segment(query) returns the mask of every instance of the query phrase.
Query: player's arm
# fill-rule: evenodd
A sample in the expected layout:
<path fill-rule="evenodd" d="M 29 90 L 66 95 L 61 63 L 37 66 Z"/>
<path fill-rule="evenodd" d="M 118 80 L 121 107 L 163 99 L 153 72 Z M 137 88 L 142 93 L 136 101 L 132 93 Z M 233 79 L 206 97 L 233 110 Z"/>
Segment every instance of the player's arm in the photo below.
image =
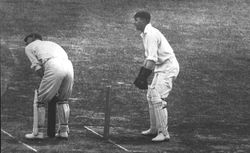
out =
<path fill-rule="evenodd" d="M 155 66 L 155 61 L 151 60 L 145 60 L 144 65 L 144 67 L 148 69 L 153 70 Z"/>
<path fill-rule="evenodd" d="M 139 73 L 135 81 L 134 82 L 135 86 L 139 88 L 140 89 L 148 89 L 148 84 L 147 80 L 150 75 L 152 72 L 155 66 L 156 60 L 157 62 L 158 55 L 157 50 L 158 52 L 158 47 L 157 38 L 153 35 L 149 35 L 147 38 L 146 42 L 147 42 L 145 50 L 146 50 L 146 54 L 147 56 L 142 67 L 141 68 Z"/>
<path fill-rule="evenodd" d="M 32 46 L 27 46 L 25 49 L 25 53 L 29 60 L 30 60 L 31 64 L 31 69 L 33 69 L 36 73 L 38 76 L 42 77 L 44 72 L 44 71 L 43 67 L 42 67 L 40 62 L 37 58 L 35 54 L 32 49 Z"/>

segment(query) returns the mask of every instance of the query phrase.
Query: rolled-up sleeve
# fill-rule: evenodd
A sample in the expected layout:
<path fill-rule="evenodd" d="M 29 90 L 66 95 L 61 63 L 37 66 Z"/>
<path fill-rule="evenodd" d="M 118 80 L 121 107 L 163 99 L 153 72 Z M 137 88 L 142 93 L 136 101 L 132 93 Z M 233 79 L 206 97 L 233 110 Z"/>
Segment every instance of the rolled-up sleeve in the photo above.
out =
<path fill-rule="evenodd" d="M 145 39 L 145 50 L 146 60 L 151 60 L 155 62 L 157 62 L 158 56 L 158 45 L 157 38 L 153 35 L 147 35 Z"/>
<path fill-rule="evenodd" d="M 35 70 L 36 71 L 42 68 L 41 64 L 38 60 L 32 48 L 32 46 L 29 46 L 25 47 L 25 53 L 29 60 L 30 60 L 31 64 L 31 69 Z"/>

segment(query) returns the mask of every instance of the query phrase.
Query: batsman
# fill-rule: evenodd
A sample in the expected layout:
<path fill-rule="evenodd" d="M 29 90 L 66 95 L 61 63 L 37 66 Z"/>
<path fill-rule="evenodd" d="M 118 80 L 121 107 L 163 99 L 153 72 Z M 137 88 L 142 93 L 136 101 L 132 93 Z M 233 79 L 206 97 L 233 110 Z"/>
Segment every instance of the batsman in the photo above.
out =
<path fill-rule="evenodd" d="M 154 135 L 157 136 L 153 138 L 152 141 L 157 142 L 166 141 L 170 140 L 168 129 L 168 120 L 167 103 L 166 99 L 172 89 L 172 83 L 176 78 L 179 72 L 179 65 L 172 48 L 162 33 L 157 29 L 152 26 L 150 22 L 151 16 L 149 12 L 143 11 L 138 11 L 134 16 L 134 24 L 137 30 L 141 32 L 141 36 L 143 41 L 143 45 L 145 50 L 145 58 L 143 66 L 142 66 L 138 75 L 134 82 L 135 86 L 143 90 L 147 90 L 147 99 L 149 107 L 150 123 L 150 128 L 147 130 L 142 132 L 142 135 Z M 151 84 L 149 86 L 147 80 L 153 71 L 154 74 L 153 79 Z"/>
<path fill-rule="evenodd" d="M 31 63 L 31 68 L 41 77 L 41 81 L 38 90 L 35 92 L 33 108 L 34 108 L 33 119 L 33 132 L 30 134 L 26 134 L 24 138 L 31 139 L 43 139 L 45 136 L 45 105 L 48 104 L 55 103 L 55 108 L 57 108 L 57 112 L 59 124 L 58 125 L 58 129 L 55 135 L 54 131 L 54 136 L 61 138 L 68 138 L 69 128 L 68 123 L 69 119 L 70 111 L 68 100 L 71 95 L 72 91 L 74 78 L 74 74 L 73 67 L 71 62 L 68 58 L 68 56 L 64 49 L 59 45 L 53 42 L 49 41 L 43 41 L 41 35 L 36 33 L 31 33 L 25 37 L 24 42 L 26 43 L 25 52 L 27 56 Z M 48 121 L 51 118 L 55 118 L 55 116 L 48 115 Z M 49 109 L 48 112 L 52 112 Z"/>

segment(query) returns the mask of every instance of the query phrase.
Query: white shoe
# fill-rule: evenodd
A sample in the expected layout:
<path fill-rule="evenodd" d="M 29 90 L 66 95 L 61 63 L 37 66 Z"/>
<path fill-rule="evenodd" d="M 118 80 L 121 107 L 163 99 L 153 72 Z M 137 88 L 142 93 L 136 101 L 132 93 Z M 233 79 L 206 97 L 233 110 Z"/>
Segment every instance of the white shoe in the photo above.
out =
<path fill-rule="evenodd" d="M 68 132 L 59 132 L 61 131 L 57 132 L 55 136 L 58 138 L 64 139 L 68 139 Z"/>
<path fill-rule="evenodd" d="M 32 133 L 30 134 L 26 134 L 25 137 L 27 139 L 43 139 L 44 138 L 44 134 L 42 132 L 38 132 L 37 134 Z"/>
<path fill-rule="evenodd" d="M 170 138 L 169 134 L 165 135 L 163 133 L 159 133 L 156 137 L 151 140 L 154 142 L 158 142 L 165 141 L 169 141 L 170 139 Z"/>
<path fill-rule="evenodd" d="M 152 135 L 156 135 L 157 134 L 157 130 L 155 129 L 156 130 L 150 129 L 149 129 L 145 131 L 140 132 L 142 133 L 140 134 L 147 136 L 148 134 L 148 136 Z"/>

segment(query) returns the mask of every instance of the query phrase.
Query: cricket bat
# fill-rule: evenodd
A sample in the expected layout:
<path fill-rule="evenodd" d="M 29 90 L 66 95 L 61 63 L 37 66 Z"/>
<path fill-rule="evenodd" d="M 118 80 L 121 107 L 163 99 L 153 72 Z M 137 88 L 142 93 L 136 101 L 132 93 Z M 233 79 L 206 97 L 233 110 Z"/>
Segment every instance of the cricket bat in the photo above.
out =
<path fill-rule="evenodd" d="M 38 111 L 37 108 L 38 110 L 37 105 L 37 100 L 38 102 L 37 95 L 37 89 L 35 89 L 34 94 L 33 109 L 33 133 L 34 135 L 38 134 Z"/>

